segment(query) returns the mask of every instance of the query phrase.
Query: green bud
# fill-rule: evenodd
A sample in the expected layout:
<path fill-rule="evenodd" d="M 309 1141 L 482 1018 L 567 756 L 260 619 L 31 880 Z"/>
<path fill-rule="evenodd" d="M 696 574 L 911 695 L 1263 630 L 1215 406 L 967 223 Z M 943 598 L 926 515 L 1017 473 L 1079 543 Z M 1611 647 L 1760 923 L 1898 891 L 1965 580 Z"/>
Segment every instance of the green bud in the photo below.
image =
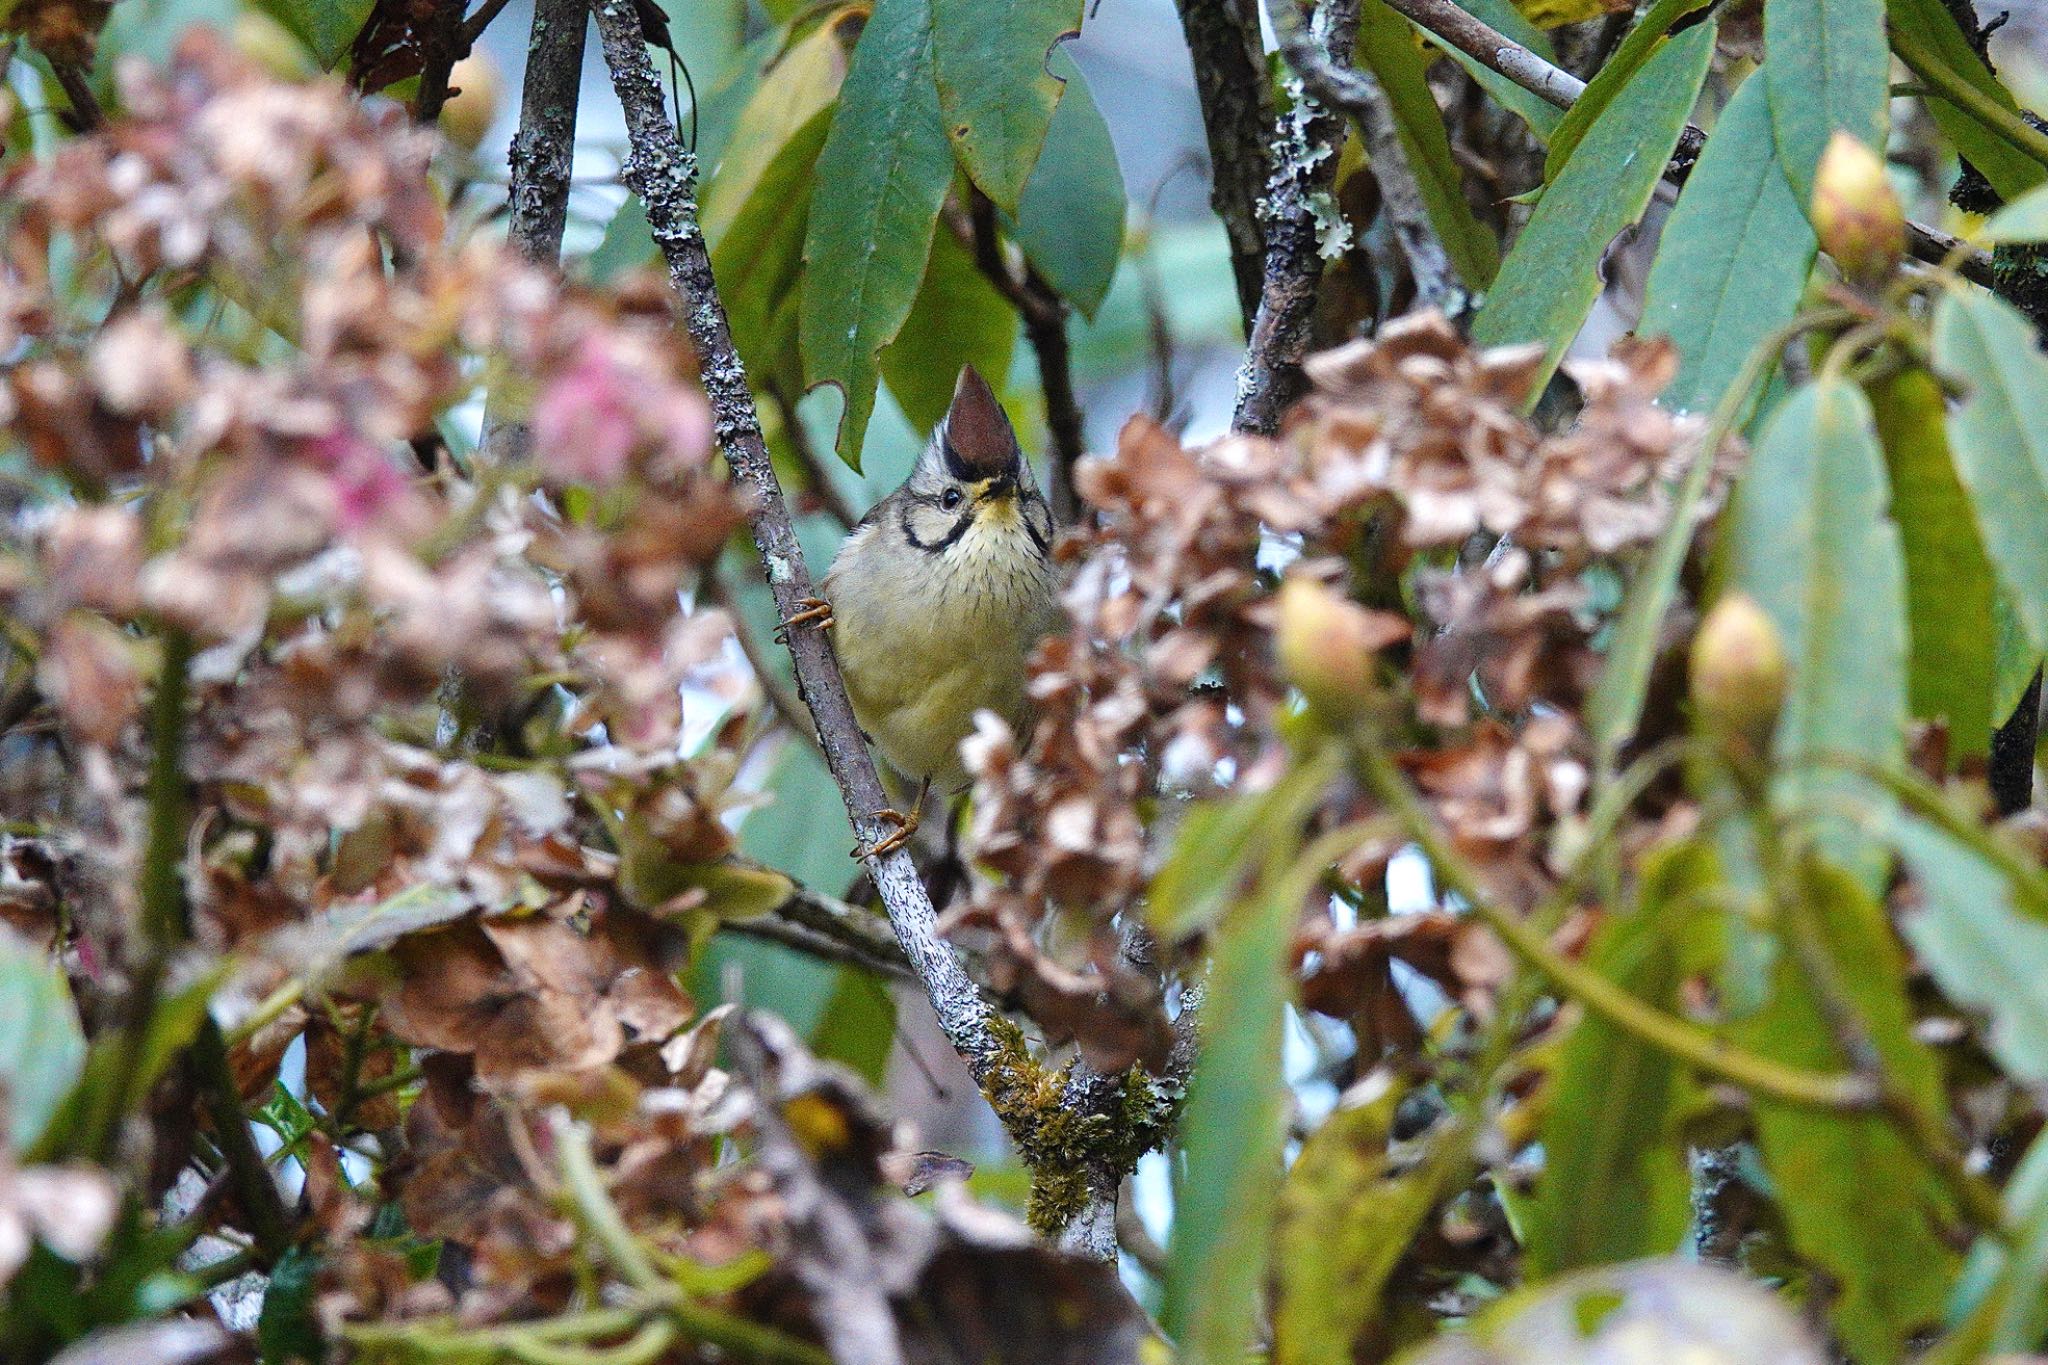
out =
<path fill-rule="evenodd" d="M 1690 689 L 1694 709 L 1704 729 L 1724 739 L 1740 742 L 1759 752 L 1768 741 L 1788 690 L 1789 670 L 1782 637 L 1774 622 L 1751 597 L 1737 591 L 1724 594 L 1705 618 L 1693 640 L 1690 655 Z"/>

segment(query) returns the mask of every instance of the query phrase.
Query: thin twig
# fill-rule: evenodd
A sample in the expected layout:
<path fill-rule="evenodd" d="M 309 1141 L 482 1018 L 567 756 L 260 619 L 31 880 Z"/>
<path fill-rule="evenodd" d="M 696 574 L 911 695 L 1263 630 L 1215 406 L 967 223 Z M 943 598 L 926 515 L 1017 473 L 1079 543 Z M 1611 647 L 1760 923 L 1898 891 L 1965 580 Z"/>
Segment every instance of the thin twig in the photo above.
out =
<path fill-rule="evenodd" d="M 849 966 L 894 980 L 915 981 L 898 951 L 896 961 L 889 961 L 778 917 L 724 920 L 718 926 L 721 932 L 778 945 L 822 961 Z"/>
<path fill-rule="evenodd" d="M 449 95 L 449 77 L 453 66 L 468 51 L 463 41 L 463 2 L 444 3 L 433 8 L 421 25 L 421 41 L 425 50 L 413 110 L 415 121 L 430 126 L 436 123 Z"/>
<path fill-rule="evenodd" d="M 908 969 L 909 960 L 895 940 L 883 931 L 872 913 L 798 883 L 788 900 L 776 909 L 777 916 L 814 934 L 836 942 L 878 968 L 901 974 Z"/>
<path fill-rule="evenodd" d="M 64 92 L 72 110 L 70 121 L 76 131 L 87 133 L 98 131 L 105 123 L 104 112 L 89 84 L 85 70 L 76 64 L 51 58 L 50 63 L 51 69 L 60 87 Z"/>
<path fill-rule="evenodd" d="M 780 615 L 795 617 L 816 591 L 766 448 L 742 363 L 734 345 L 697 218 L 694 157 L 677 142 L 631 0 L 603 0 L 593 8 L 616 92 L 625 113 L 631 149 L 622 172 L 644 207 L 697 349 L 719 443 L 738 486 L 749 495 L 749 521 Z M 898 941 L 905 950 L 946 1035 L 979 1083 L 991 1074 L 1003 1051 L 990 1025 L 991 1009 L 937 930 L 935 912 L 908 852 L 901 849 L 867 861 Z M 828 635 L 818 630 L 794 629 L 787 633 L 799 690 L 814 719 L 827 761 L 861 846 L 872 847 L 894 829 L 876 813 L 889 805 L 855 719 Z"/>
<path fill-rule="evenodd" d="M 1073 485 L 1073 469 L 1085 453 L 1083 425 L 1074 390 L 1066 325 L 1069 310 L 1056 291 L 1033 267 L 1013 268 L 1001 249 L 994 204 L 977 189 L 971 195 L 967 242 L 982 273 L 1018 312 L 1039 365 L 1052 450 L 1050 500 L 1056 519 L 1071 525 L 1079 508 Z"/>
<path fill-rule="evenodd" d="M 1265 249 L 1260 301 L 1245 357 L 1238 373 L 1233 430 L 1262 434 L 1276 432 L 1280 416 L 1304 387 L 1299 364 L 1310 343 L 1310 326 L 1324 262 L 1320 240 L 1344 136 L 1344 122 L 1303 87 L 1293 109 L 1282 119 L 1274 147 L 1274 167 L 1262 208 Z M 1313 40 L 1331 51 L 1349 51 L 1355 40 L 1359 0 L 1325 0 L 1316 12 Z"/>
<path fill-rule="evenodd" d="M 231 1185 L 254 1242 L 257 1263 L 265 1268 L 275 1264 L 292 1242 L 291 1221 L 264 1158 L 255 1144 L 218 1023 L 209 1015 L 203 1019 L 189 1055 L 190 1070 L 207 1110 Z"/>
<path fill-rule="evenodd" d="M 461 32 L 462 52 L 465 56 L 481 37 L 489 25 L 508 4 L 510 0 L 486 0 L 471 17 L 464 22 Z M 580 49 L 582 25 L 578 24 L 577 40 Z M 545 0 L 541 0 L 536 6 L 537 10 L 545 7 Z"/>
<path fill-rule="evenodd" d="M 1427 32 L 1560 109 L 1569 109 L 1585 91 L 1586 84 L 1482 22 L 1449 0 L 1386 0 L 1387 4 Z M 1947 263 L 1959 244 L 1958 239 L 1927 226 L 1908 221 L 1908 249 L 1916 259 L 1936 265 Z M 1664 173 L 1667 180 L 1682 184 L 1705 142 L 1705 133 L 1689 123 L 1681 134 L 1677 150 Z M 1990 259 L 1982 253 L 1970 253 L 1954 263 L 1960 275 L 1988 287 L 1991 279 Z"/>
<path fill-rule="evenodd" d="M 793 452 L 806 477 L 806 490 L 824 511 L 844 529 L 851 530 L 861 519 L 861 512 L 851 504 L 834 480 L 793 403 L 779 385 L 771 381 L 766 387 Z"/>
<path fill-rule="evenodd" d="M 1356 125 L 1369 153 L 1371 170 L 1381 190 L 1387 217 L 1409 266 L 1419 303 L 1455 317 L 1463 311 L 1468 298 L 1430 217 L 1415 171 L 1399 138 L 1391 106 L 1379 84 L 1370 74 L 1351 67 L 1346 49 L 1334 43 L 1326 48 L 1304 25 L 1293 0 L 1268 1 L 1268 8 L 1285 60 L 1304 85 L 1325 105 L 1340 110 Z"/>
<path fill-rule="evenodd" d="M 1266 242 L 1259 215 L 1259 202 L 1274 173 L 1268 149 L 1276 123 L 1261 39 L 1257 0 L 1175 0 L 1194 67 L 1196 89 L 1210 153 L 1211 202 L 1229 237 L 1232 263 L 1245 337 L 1251 337 L 1262 291 Z"/>
<path fill-rule="evenodd" d="M 728 616 L 737 642 L 767 700 L 785 726 L 823 758 L 823 750 L 817 739 L 815 723 L 797 693 L 785 684 L 766 656 L 761 642 L 744 617 L 723 574 L 715 564 L 699 580 L 707 598 Z"/>

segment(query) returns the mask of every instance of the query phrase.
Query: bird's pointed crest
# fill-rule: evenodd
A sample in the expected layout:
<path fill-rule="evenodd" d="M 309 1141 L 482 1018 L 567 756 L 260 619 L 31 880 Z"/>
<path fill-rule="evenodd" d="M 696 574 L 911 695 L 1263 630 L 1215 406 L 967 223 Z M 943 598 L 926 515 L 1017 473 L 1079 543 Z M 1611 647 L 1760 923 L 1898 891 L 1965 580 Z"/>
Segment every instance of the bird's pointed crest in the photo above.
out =
<path fill-rule="evenodd" d="M 957 478 L 975 482 L 1012 470 L 1020 454 L 1014 428 L 991 388 L 971 364 L 962 368 L 947 414 L 938 431 L 939 442 L 948 470 Z"/>

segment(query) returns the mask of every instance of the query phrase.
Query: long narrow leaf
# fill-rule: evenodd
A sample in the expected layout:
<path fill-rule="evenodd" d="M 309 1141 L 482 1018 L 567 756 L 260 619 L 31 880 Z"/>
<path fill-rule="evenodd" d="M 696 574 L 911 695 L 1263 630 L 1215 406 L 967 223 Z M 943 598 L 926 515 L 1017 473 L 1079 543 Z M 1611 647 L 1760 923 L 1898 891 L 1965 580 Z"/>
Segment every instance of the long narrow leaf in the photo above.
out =
<path fill-rule="evenodd" d="M 1705 7 L 1712 0 L 1656 0 L 1606 61 L 1560 121 L 1550 140 L 1545 169 L 1545 182 L 1554 180 L 1595 119 L 1662 46 L 1673 26 L 1685 16 Z"/>
<path fill-rule="evenodd" d="M 928 0 L 879 0 L 857 46 L 817 168 L 804 249 L 805 272 L 798 327 L 806 381 L 839 386 L 845 401 L 836 450 L 856 470 L 878 380 L 875 353 L 894 338 L 909 314 L 924 276 L 937 214 L 953 179 L 953 155 L 940 114 L 933 78 Z"/>
<path fill-rule="evenodd" d="M 1766 59 L 1763 70 L 1769 87 L 1776 149 L 1801 205 L 1812 200 L 1814 174 L 1823 151 L 1836 130 L 1847 132 L 1875 151 L 1883 147 L 1886 133 L 1890 53 L 1886 42 L 1884 0 L 1771 0 L 1764 8 Z"/>
<path fill-rule="evenodd" d="M 1942 297 L 1934 317 L 1934 357 L 1942 374 L 1965 389 L 1966 400 L 1949 415 L 1949 434 L 1959 478 L 1968 492 L 1983 543 L 2011 605 L 2036 649 L 2048 642 L 2048 428 L 2038 418 L 2039 397 L 2048 390 L 2048 363 L 2036 349 L 2032 326 L 2010 306 L 1981 291 L 1960 288 Z"/>
<path fill-rule="evenodd" d="M 1679 373 L 1661 401 L 1679 411 L 1711 410 L 1756 346 L 1795 314 L 1816 254 L 1815 236 L 1776 158 L 1761 153 L 1768 144 L 1772 125 L 1764 80 L 1755 76 L 1744 82 L 1726 106 L 1666 225 L 1648 282 L 1639 333 L 1670 336 L 1679 353 Z"/>
<path fill-rule="evenodd" d="M 1468 287 L 1475 292 L 1488 288 L 1500 266 L 1498 246 L 1491 231 L 1479 222 L 1466 198 L 1440 110 L 1426 80 L 1426 67 L 1408 23 L 1381 0 L 1366 0 L 1361 9 L 1358 39 L 1359 58 L 1378 80 L 1391 106 L 1397 133 L 1429 215 L 1447 254 Z"/>
<path fill-rule="evenodd" d="M 1713 51 L 1716 25 L 1708 21 L 1689 30 L 1660 49 L 1596 121 L 1556 181 L 1546 191 L 1505 262 L 1473 330 L 1474 339 L 1485 346 L 1539 341 L 1546 347 L 1546 366 L 1531 392 L 1536 393 L 1583 324 L 1600 291 L 1599 263 L 1610 240 L 1642 215 L 1696 99 Z"/>

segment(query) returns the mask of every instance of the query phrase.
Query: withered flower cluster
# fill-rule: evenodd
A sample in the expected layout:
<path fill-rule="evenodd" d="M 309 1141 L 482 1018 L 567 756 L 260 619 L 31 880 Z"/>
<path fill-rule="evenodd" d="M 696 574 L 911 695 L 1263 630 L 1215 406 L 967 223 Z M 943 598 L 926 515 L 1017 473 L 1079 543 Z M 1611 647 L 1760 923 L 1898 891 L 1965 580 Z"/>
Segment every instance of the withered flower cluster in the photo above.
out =
<path fill-rule="evenodd" d="M 0 769 L 0 918 L 60 955 L 98 1046 L 190 981 L 211 985 L 239 1099 L 272 1114 L 306 1173 L 305 1234 L 324 1242 L 321 1313 L 329 1328 L 453 1312 L 468 1326 L 547 1313 L 591 1292 L 590 1212 L 564 1199 L 576 1176 L 550 1112 L 590 1125 L 603 1196 L 647 1246 L 730 1271 L 704 1295 L 759 1294 L 747 1312 L 832 1341 L 839 1294 L 866 1293 L 850 1330 L 893 1332 L 894 1312 L 919 1291 L 959 1300 L 962 1257 L 1033 1258 L 1013 1235 L 880 1203 L 893 1135 L 866 1116 L 857 1088 L 758 1020 L 741 1082 L 712 1066 L 721 1015 L 700 1016 L 675 974 L 735 893 L 755 912 L 782 881 L 729 862 L 747 699 L 709 737 L 684 735 L 683 689 L 726 686 L 727 620 L 683 604 L 744 513 L 713 461 L 709 413 L 661 290 L 572 288 L 485 241 L 457 241 L 429 173 L 434 144 L 395 108 L 351 99 L 338 84 L 279 85 L 196 31 L 167 70 L 123 69 L 121 120 L 0 178 L 0 414 L 14 463 L 0 561 Z M 196 1159 L 215 1182 L 190 1216 L 236 1240 L 258 1226 L 192 1124 L 190 1089 L 156 1115 L 131 1115 L 77 1167 L 24 1165 L 0 1152 L 0 1287 L 36 1237 L 69 1261 L 90 1261 L 123 1190 L 149 1209 Z M 446 447 L 488 394 L 531 433 L 469 454 Z M 277 1085 L 293 1043 L 303 1042 L 305 1105 Z M 917 1255 L 851 1254 L 884 1235 L 917 1239 Z M 437 1277 L 419 1257 L 437 1238 L 463 1254 Z M 143 902 L 170 881 L 180 924 Z M 925 1312 L 925 1332 L 988 1328 Z"/>
<path fill-rule="evenodd" d="M 1143 419 L 1126 426 L 1114 456 L 1085 461 L 1076 478 L 1091 517 L 1061 551 L 1077 567 L 1065 598 L 1069 630 L 1044 642 L 1031 665 L 1039 721 L 1026 740 L 988 716 L 967 750 L 977 779 L 972 850 L 997 876 L 958 920 L 993 930 L 1001 979 L 1028 1001 L 1061 1000 L 1052 1017 L 1100 1062 L 1127 1062 L 1162 1026 L 1132 1023 L 1160 1008 L 1154 973 L 1131 956 L 1132 936 L 1162 842 L 1143 837 L 1184 798 L 1263 790 L 1290 764 L 1282 723 L 1287 689 L 1274 655 L 1275 593 L 1283 575 L 1302 575 L 1349 592 L 1381 657 L 1382 676 L 1357 681 L 1382 693 L 1389 733 L 1413 742 L 1402 758 L 1451 834 L 1511 902 L 1527 905 L 1552 879 L 1549 842 L 1578 812 L 1586 784 L 1585 742 L 1576 715 L 1594 674 L 1590 638 L 1600 623 L 1588 572 L 1655 539 L 1670 517 L 1669 487 L 1697 446 L 1689 427 L 1653 403 L 1675 369 L 1668 346 L 1628 343 L 1611 360 L 1571 366 L 1584 406 L 1568 429 L 1547 434 L 1523 414 L 1540 355 L 1530 348 L 1474 351 L 1441 316 L 1422 314 L 1308 361 L 1313 390 L 1275 440 L 1234 436 L 1194 451 Z M 1312 927 L 1303 949 L 1333 972 L 1391 948 L 1452 988 L 1499 973 L 1497 950 L 1452 951 L 1463 932 L 1451 918 L 1398 927 L 1372 920 L 1350 933 L 1377 941 L 1371 950 Z M 1330 794 L 1328 818 L 1351 814 L 1362 798 L 1342 786 Z M 1310 986 L 1319 1002 L 1356 993 Z"/>

